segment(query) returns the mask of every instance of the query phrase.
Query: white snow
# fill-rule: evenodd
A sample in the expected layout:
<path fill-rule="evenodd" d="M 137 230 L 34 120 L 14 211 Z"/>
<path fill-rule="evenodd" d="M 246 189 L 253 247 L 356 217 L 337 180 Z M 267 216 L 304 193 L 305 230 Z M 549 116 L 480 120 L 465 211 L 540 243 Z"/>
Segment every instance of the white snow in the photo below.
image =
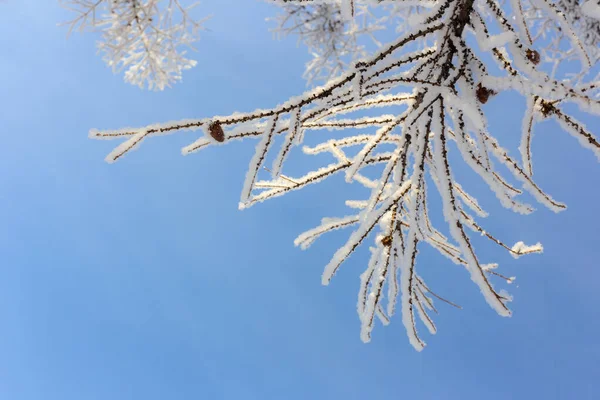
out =
<path fill-rule="evenodd" d="M 596 0 L 588 0 L 582 4 L 581 5 L 581 10 L 586 16 L 600 20 L 600 1 Z"/>

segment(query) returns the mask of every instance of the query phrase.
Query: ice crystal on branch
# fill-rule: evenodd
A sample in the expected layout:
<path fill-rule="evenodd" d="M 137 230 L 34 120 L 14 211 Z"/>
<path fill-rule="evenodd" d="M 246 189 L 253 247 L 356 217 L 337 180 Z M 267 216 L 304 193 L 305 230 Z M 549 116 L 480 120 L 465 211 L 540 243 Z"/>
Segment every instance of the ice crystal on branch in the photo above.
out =
<path fill-rule="evenodd" d="M 600 144 L 594 135 L 566 109 L 569 103 L 588 113 L 600 115 L 600 104 L 593 96 L 598 84 L 583 78 L 595 62 L 563 13 L 547 0 L 538 0 L 545 10 L 544 18 L 555 21 L 579 60 L 581 72 L 578 80 L 560 81 L 543 68 L 536 36 L 532 34 L 523 2 L 515 0 L 507 4 L 491 0 L 399 1 L 392 2 L 374 1 L 362 2 L 374 7 L 385 3 L 394 7 L 428 5 L 412 27 L 322 86 L 308 91 L 273 108 L 202 119 L 151 125 L 142 128 L 89 132 L 93 139 L 125 139 L 106 159 L 112 163 L 150 137 L 201 128 L 203 135 L 182 150 L 184 154 L 242 139 L 254 138 L 258 141 L 247 172 L 240 200 L 241 209 L 326 180 L 336 174 L 365 187 L 368 194 L 364 199 L 350 199 L 345 204 L 351 211 L 339 217 L 323 219 L 320 225 L 300 235 L 294 243 L 304 249 L 328 231 L 350 229 L 346 243 L 336 251 L 324 270 L 322 281 L 325 286 L 356 249 L 372 239 L 371 256 L 360 279 L 357 308 L 361 324 L 361 339 L 369 342 L 376 319 L 387 325 L 398 308 L 410 342 L 419 351 L 426 345 L 418 329 L 420 323 L 432 334 L 437 331 L 431 314 L 438 312 L 433 300 L 460 307 L 433 291 L 418 271 L 428 266 L 417 265 L 418 248 L 427 244 L 467 272 L 489 305 L 501 316 L 509 316 L 510 295 L 494 286 L 515 280 L 498 272 L 497 264 L 483 263 L 472 242 L 472 235 L 483 236 L 516 257 L 543 251 L 541 244 L 529 245 L 519 241 L 512 247 L 488 231 L 479 220 L 488 216 L 475 198 L 454 177 L 449 152 L 456 151 L 497 197 L 502 206 L 521 214 L 531 213 L 534 208 L 520 199 L 525 191 L 542 205 L 558 213 L 567 207 L 544 191 L 534 180 L 531 152 L 533 126 L 540 120 L 551 118 L 600 158 Z M 520 160 L 510 155 L 490 129 L 481 104 L 494 101 L 494 95 L 513 89 L 528 100 L 523 120 Z M 298 177 L 283 173 L 291 153 L 300 145 L 306 158 L 318 154 L 329 154 L 332 162 Z M 441 195 L 444 217 L 450 231 L 449 238 L 437 229 L 428 212 L 432 190 Z M 311 134 L 323 139 L 317 146 L 302 146 L 304 136 Z M 343 131 L 344 135 L 328 136 L 327 131 Z M 307 5 L 309 1 L 283 2 Z"/>
<path fill-rule="evenodd" d="M 196 65 L 196 61 L 186 58 L 186 52 L 198 38 L 198 31 L 202 28 L 201 21 L 194 21 L 188 14 L 193 5 L 185 7 L 177 0 L 60 0 L 62 5 L 76 13 L 76 17 L 70 22 L 71 30 L 75 29 L 84 30 L 88 29 L 101 32 L 102 40 L 97 44 L 105 62 L 116 72 L 125 71 L 125 81 L 143 88 L 162 90 L 181 79 L 183 71 Z"/>

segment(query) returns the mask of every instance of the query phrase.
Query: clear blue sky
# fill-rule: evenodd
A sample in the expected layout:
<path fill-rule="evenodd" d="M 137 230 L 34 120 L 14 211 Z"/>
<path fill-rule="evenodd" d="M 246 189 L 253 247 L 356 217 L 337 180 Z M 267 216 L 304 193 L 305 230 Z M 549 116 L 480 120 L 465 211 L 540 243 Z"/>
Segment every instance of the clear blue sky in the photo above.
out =
<path fill-rule="evenodd" d="M 304 90 L 301 75 L 307 52 L 292 40 L 274 42 L 263 19 L 273 10 L 259 1 L 206 1 L 202 9 L 215 15 L 199 46 L 199 66 L 186 74 L 184 83 L 162 93 L 143 92 L 111 74 L 96 55 L 92 35 L 75 35 L 66 41 L 66 30 L 55 25 L 69 17 L 53 0 L 6 0 L 0 8 L 0 400 L 227 399 L 600 399 L 600 269 L 599 201 L 600 168 L 594 156 L 553 124 L 541 124 L 533 146 L 538 183 L 570 207 L 558 216 L 542 208 L 524 219 L 501 208 L 477 179 L 466 173 L 464 181 L 492 214 L 484 226 L 507 241 L 543 242 L 546 253 L 516 260 L 482 240 L 474 240 L 486 262 L 498 261 L 507 274 L 519 277 L 508 289 L 515 295 L 512 319 L 499 318 L 485 303 L 465 272 L 426 248 L 420 253 L 419 266 L 434 288 L 466 307 L 462 312 L 439 304 L 438 335 L 431 337 L 422 329 L 428 348 L 417 354 L 408 343 L 399 316 L 386 328 L 377 325 L 370 345 L 361 343 L 355 305 L 358 276 L 365 266 L 365 248 L 345 265 L 328 288 L 320 285 L 321 270 L 345 235 L 335 233 L 304 253 L 291 244 L 297 234 L 317 224 L 322 216 L 344 215 L 342 184 L 337 180 L 239 212 L 237 206 L 241 184 L 255 143 L 238 143 L 181 158 L 180 147 L 195 139 L 194 133 L 149 140 L 137 151 L 112 166 L 102 160 L 116 143 L 91 141 L 87 137 L 88 128 L 111 128 L 269 107 Z M 489 103 L 492 124 L 502 143 L 517 155 L 522 100 L 507 95 Z M 598 120 L 587 119 L 588 126 L 599 128 Z"/>

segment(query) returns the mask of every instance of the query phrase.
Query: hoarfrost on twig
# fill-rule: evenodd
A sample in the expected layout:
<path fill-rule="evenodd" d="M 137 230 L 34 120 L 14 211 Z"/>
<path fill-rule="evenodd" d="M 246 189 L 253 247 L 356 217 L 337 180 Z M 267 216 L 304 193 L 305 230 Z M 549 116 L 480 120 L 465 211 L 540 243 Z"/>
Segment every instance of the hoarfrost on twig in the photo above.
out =
<path fill-rule="evenodd" d="M 352 2 L 356 9 L 342 20 L 360 17 L 361 7 L 381 7 L 392 16 L 402 5 L 419 11 L 420 18 L 390 41 L 320 85 L 269 109 L 113 131 L 92 131 L 89 136 L 99 139 L 126 139 L 107 159 L 113 162 L 152 136 L 203 127 L 205 134 L 184 150 L 185 155 L 204 148 L 247 138 L 258 139 L 242 191 L 241 209 L 343 174 L 349 184 L 364 186 L 366 198 L 346 200 L 352 215 L 323 219 L 320 225 L 300 235 L 294 243 L 304 249 L 327 232 L 349 229 L 348 241 L 334 253 L 322 276 L 322 284 L 328 284 L 340 267 L 363 243 L 373 240 L 370 260 L 360 278 L 357 309 L 361 323 L 361 340 L 370 341 L 376 319 L 387 325 L 398 304 L 410 343 L 419 351 L 426 345 L 419 331 L 420 323 L 431 333 L 438 332 L 430 315 L 437 312 L 432 299 L 461 308 L 432 290 L 418 272 L 429 267 L 417 263 L 419 247 L 429 245 L 453 263 L 464 268 L 489 305 L 501 316 L 509 316 L 510 295 L 494 285 L 511 283 L 515 278 L 506 276 L 477 252 L 474 237 L 482 236 L 515 257 L 542 252 L 542 244 L 526 245 L 520 241 L 511 247 L 487 230 L 479 220 L 488 216 L 467 187 L 455 181 L 450 151 L 457 151 L 469 167 L 483 180 L 504 207 L 521 214 L 532 213 L 533 207 L 519 199 L 527 191 L 540 205 L 559 213 L 567 208 L 535 182 L 532 164 L 533 129 L 538 121 L 551 118 L 595 155 L 600 157 L 600 143 L 594 133 L 566 111 L 565 103 L 571 103 L 584 112 L 600 116 L 600 102 L 595 98 L 599 83 L 585 71 L 598 60 L 589 47 L 589 37 L 581 34 L 582 25 L 567 1 L 558 2 L 514 0 L 505 3 L 498 0 L 392 1 L 367 0 Z M 525 97 L 527 104 L 523 118 L 518 158 L 503 147 L 481 106 L 506 90 L 513 90 Z M 559 46 L 579 56 L 581 71 L 576 79 L 557 79 L 552 63 L 544 64 L 540 53 L 549 55 L 554 44 L 540 36 L 540 31 L 566 40 Z M 296 155 L 300 157 L 329 154 L 331 162 L 297 176 L 283 175 L 288 159 Z M 450 237 L 441 234 L 428 212 L 432 190 L 439 192 Z M 335 1 L 276 1 L 303 14 L 305 7 L 330 7 L 338 18 L 340 3 Z M 301 153 L 294 149 L 308 133 L 322 139 L 319 144 L 303 147 Z M 329 40 L 325 33 L 315 33 L 317 39 Z M 515 18 L 505 16 L 510 7 Z"/>

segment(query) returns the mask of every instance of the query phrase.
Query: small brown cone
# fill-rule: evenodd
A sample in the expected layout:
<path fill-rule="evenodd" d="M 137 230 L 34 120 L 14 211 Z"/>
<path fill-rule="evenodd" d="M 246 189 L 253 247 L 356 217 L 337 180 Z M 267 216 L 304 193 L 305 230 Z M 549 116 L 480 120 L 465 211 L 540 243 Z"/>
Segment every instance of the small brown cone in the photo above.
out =
<path fill-rule="evenodd" d="M 535 50 L 528 49 L 526 52 L 526 55 L 527 59 L 535 65 L 537 65 L 540 63 L 541 59 L 539 52 Z"/>
<path fill-rule="evenodd" d="M 217 121 L 213 122 L 211 122 L 208 127 L 208 130 L 210 135 L 215 141 L 220 142 L 224 142 L 225 140 L 225 135 L 220 123 Z"/>
<path fill-rule="evenodd" d="M 476 90 L 476 95 L 478 100 L 483 104 L 487 103 L 490 97 L 496 94 L 496 92 L 483 86 L 479 83 Z"/>
<path fill-rule="evenodd" d="M 384 246 L 389 247 L 391 246 L 392 242 L 392 237 L 393 236 L 389 235 L 382 238 L 381 242 Z"/>

